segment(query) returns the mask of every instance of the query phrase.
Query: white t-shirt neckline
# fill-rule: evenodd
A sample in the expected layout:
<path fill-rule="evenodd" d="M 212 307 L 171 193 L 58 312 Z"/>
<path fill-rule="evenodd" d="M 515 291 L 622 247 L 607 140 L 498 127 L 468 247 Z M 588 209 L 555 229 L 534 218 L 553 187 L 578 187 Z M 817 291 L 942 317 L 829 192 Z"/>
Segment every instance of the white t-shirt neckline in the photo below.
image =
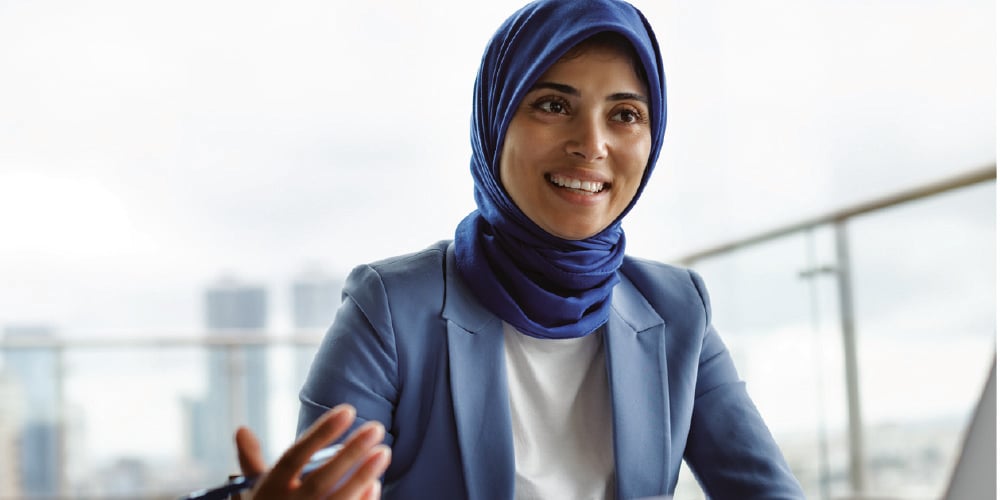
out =
<path fill-rule="evenodd" d="M 503 326 L 505 357 L 515 454 L 515 496 L 518 500 L 537 499 L 611 499 L 615 498 L 611 406 L 604 346 L 605 326 L 582 338 L 566 339 L 540 339 L 524 335 L 505 322 Z"/>

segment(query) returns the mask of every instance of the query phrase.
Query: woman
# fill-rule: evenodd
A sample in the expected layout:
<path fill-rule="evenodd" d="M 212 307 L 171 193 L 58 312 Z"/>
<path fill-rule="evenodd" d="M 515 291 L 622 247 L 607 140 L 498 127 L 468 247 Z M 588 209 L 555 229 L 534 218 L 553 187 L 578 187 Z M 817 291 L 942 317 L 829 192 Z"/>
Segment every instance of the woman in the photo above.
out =
<path fill-rule="evenodd" d="M 476 83 L 472 129 L 476 210 L 460 223 L 453 242 L 440 242 L 423 251 L 356 268 L 345 283 L 343 304 L 319 350 L 301 395 L 300 429 L 313 426 L 269 474 L 283 495 L 302 494 L 304 484 L 324 494 L 384 496 L 390 498 L 639 498 L 673 493 L 682 459 L 686 460 L 710 496 L 721 498 L 801 498 L 803 494 L 737 376 L 728 353 L 712 325 L 704 283 L 692 272 L 627 256 L 620 222 L 637 200 L 654 167 L 664 135 L 666 113 L 662 63 L 655 37 L 644 17 L 632 6 L 617 0 L 543 0 L 525 6 L 503 24 L 488 45 Z M 292 480 L 306 456 L 350 427 L 357 429 L 344 452 L 314 479 Z M 247 430 L 237 436 L 245 474 L 265 473 Z M 339 490 L 330 490 L 354 463 L 361 467 Z"/>

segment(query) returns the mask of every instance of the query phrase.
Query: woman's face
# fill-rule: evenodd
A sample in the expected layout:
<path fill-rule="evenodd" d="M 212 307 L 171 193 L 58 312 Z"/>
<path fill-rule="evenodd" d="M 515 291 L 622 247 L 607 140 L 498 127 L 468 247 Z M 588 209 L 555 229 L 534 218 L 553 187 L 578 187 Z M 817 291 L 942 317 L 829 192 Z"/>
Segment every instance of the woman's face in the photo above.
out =
<path fill-rule="evenodd" d="M 615 49 L 596 46 L 557 62 L 544 73 L 523 99 L 509 125 L 501 154 L 500 176 L 502 184 L 517 206 L 536 224 L 551 234 L 569 240 L 585 239 L 602 231 L 620 215 L 637 193 L 650 152 L 651 140 L 647 89 L 637 76 L 628 55 Z"/>

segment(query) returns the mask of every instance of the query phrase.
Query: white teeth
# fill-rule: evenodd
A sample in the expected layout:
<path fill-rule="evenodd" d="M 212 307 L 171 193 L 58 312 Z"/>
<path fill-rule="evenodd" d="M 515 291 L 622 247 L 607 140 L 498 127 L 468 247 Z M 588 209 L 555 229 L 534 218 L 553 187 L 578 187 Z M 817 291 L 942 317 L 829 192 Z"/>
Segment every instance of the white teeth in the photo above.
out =
<path fill-rule="evenodd" d="M 579 179 L 572 179 L 554 175 L 550 175 L 550 180 L 553 184 L 564 187 L 595 193 L 599 192 L 604 188 L 604 183 L 600 182 L 586 181 L 582 181 Z"/>

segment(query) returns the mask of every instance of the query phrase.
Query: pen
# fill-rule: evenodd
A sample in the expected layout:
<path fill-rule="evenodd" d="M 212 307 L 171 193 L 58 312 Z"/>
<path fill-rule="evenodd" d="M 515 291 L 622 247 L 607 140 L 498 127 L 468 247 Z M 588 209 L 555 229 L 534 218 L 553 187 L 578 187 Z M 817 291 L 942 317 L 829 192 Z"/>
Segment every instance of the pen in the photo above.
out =
<path fill-rule="evenodd" d="M 214 488 L 197 490 L 187 495 L 180 497 L 180 500 L 227 500 L 233 494 L 237 492 L 252 488 L 257 481 L 257 477 L 249 478 L 242 476 L 236 476 L 224 484 Z M 334 456 L 343 446 L 339 444 L 336 444 L 323 449 L 315 453 L 311 456 L 310 460 L 303 469 L 302 476 L 306 475 L 322 465 L 330 458 Z"/>

